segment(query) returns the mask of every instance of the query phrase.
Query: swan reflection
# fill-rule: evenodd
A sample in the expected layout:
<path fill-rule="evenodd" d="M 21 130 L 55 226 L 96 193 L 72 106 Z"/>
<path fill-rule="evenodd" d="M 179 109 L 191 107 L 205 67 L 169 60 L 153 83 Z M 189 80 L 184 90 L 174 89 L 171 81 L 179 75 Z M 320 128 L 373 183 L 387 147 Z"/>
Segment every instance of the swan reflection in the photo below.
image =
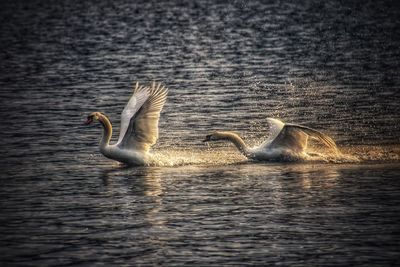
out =
<path fill-rule="evenodd" d="M 102 182 L 105 187 L 110 194 L 116 193 L 120 193 L 130 191 L 133 195 L 154 196 L 160 196 L 162 193 L 161 180 L 160 173 L 160 169 L 155 167 L 149 167 L 133 168 L 122 166 L 118 168 L 114 168 L 106 169 L 102 172 L 101 177 Z"/>

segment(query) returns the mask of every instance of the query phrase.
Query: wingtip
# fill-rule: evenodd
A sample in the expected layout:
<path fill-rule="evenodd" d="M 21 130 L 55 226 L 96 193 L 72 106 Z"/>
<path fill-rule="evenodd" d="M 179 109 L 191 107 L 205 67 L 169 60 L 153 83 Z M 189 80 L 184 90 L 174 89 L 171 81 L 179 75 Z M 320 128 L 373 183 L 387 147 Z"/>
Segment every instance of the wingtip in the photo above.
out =
<path fill-rule="evenodd" d="M 150 94 L 153 96 L 157 96 L 165 94 L 168 92 L 168 88 L 165 87 L 162 83 L 153 81 L 152 85 L 151 86 Z"/>
<path fill-rule="evenodd" d="M 136 92 L 138 90 L 139 86 L 139 82 L 137 80 L 134 84 L 133 88 L 133 92 Z"/>
<path fill-rule="evenodd" d="M 139 92 L 146 91 L 148 95 L 152 98 L 166 98 L 166 97 L 168 93 L 168 88 L 163 85 L 163 84 L 159 82 L 154 81 L 148 86 L 139 85 L 141 84 L 138 82 L 136 82 L 134 86 L 134 94 L 141 93 Z"/>
<path fill-rule="evenodd" d="M 270 127 L 275 126 L 283 127 L 287 124 L 282 121 L 278 119 L 270 117 L 269 118 L 268 116 L 267 121 Z"/>

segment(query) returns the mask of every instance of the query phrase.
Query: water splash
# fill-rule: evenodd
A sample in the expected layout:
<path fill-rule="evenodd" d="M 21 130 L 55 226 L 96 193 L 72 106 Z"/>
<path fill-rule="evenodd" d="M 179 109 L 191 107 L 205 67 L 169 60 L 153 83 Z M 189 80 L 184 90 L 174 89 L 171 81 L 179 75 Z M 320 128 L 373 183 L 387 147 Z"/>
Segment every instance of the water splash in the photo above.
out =
<path fill-rule="evenodd" d="M 336 153 L 317 147 L 310 147 L 306 155 L 295 155 L 290 158 L 284 158 L 281 162 L 322 163 L 331 163 L 335 164 L 350 163 L 360 163 L 373 162 L 377 163 L 390 162 L 400 162 L 400 145 L 385 146 L 360 145 L 358 146 L 345 146 L 339 147 L 341 153 Z M 155 162 L 151 165 L 170 167 L 175 166 L 196 165 L 213 166 L 245 163 L 249 161 L 232 147 L 210 147 L 212 148 L 178 149 L 171 148 L 169 149 L 160 149 L 154 152 Z"/>
<path fill-rule="evenodd" d="M 359 159 L 360 162 L 400 162 L 400 145 L 355 145 L 341 148 L 343 154 L 353 156 Z"/>
<path fill-rule="evenodd" d="M 162 149 L 157 151 L 153 154 L 155 161 L 154 165 L 161 166 L 172 166 L 195 165 L 208 165 L 212 166 L 219 165 L 223 165 L 239 163 L 247 160 L 246 158 L 236 151 L 232 149 L 212 149 L 208 148 L 206 149 L 194 149 L 190 150 L 184 149 Z"/>

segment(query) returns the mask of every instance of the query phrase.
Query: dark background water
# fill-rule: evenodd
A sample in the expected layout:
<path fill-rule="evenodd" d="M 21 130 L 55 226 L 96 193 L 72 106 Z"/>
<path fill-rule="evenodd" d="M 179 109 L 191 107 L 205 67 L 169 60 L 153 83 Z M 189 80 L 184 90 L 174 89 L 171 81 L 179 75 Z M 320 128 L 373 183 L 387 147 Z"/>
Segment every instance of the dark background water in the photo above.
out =
<path fill-rule="evenodd" d="M 186 1 L 0 1 L 0 84 L 1 144 L 0 231 L 1 262 L 7 265 L 105 265 L 213 265 L 230 264 L 302 266 L 395 265 L 399 263 L 399 168 L 400 77 L 400 7 L 395 1 Z M 191 157 L 189 162 L 202 165 L 124 169 L 99 155 L 97 147 L 100 129 L 82 127 L 81 123 L 89 112 L 101 111 L 109 115 L 118 134 L 119 115 L 131 93 L 130 87 L 135 80 L 142 82 L 161 81 L 171 90 L 160 121 L 160 138 L 155 150 Z M 243 161 L 237 154 L 205 152 L 201 140 L 209 131 L 221 129 L 240 131 L 250 143 L 259 143 L 267 133 L 266 117 L 275 117 L 317 128 L 331 135 L 341 147 L 354 147 L 358 154 L 369 153 L 371 162 L 351 165 L 309 164 L 223 164 Z M 375 147 L 385 146 L 384 153 Z"/>

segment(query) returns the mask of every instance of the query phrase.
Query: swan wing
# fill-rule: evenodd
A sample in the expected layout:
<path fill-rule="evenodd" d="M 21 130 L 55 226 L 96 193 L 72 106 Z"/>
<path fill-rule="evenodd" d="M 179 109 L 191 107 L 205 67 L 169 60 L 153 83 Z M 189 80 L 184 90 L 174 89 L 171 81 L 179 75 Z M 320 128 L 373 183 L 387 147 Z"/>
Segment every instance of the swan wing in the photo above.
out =
<path fill-rule="evenodd" d="M 168 89 L 160 84 L 153 83 L 151 88 L 147 88 L 148 97 L 131 119 L 127 130 L 122 140 L 121 144 L 123 148 L 139 150 L 146 152 L 150 149 L 151 146 L 155 144 L 158 138 L 158 125 L 161 111 L 166 101 Z"/>
<path fill-rule="evenodd" d="M 282 128 L 278 135 L 269 143 L 269 149 L 287 148 L 299 152 L 301 152 L 305 150 L 307 146 L 308 136 L 318 140 L 329 148 L 334 151 L 338 151 L 336 144 L 332 138 L 321 132 L 311 128 L 304 126 L 293 124 L 283 124 Z"/>
<path fill-rule="evenodd" d="M 333 151 L 337 152 L 339 151 L 335 142 L 331 137 L 317 130 L 304 126 L 293 124 L 285 124 L 285 126 L 291 129 L 304 132 L 306 134 L 310 137 L 319 141 L 327 147 Z"/>
<path fill-rule="evenodd" d="M 138 111 L 143 105 L 149 97 L 149 89 L 145 87 L 141 86 L 138 82 L 135 85 L 133 94 L 126 105 L 121 114 L 121 121 L 120 132 L 118 140 L 117 145 L 121 144 L 126 134 L 130 124 L 131 120 Z"/>
<path fill-rule="evenodd" d="M 277 119 L 271 118 L 267 118 L 267 121 L 269 125 L 270 129 L 270 133 L 266 143 L 269 143 L 277 137 L 284 127 L 285 125 L 283 122 Z"/>

